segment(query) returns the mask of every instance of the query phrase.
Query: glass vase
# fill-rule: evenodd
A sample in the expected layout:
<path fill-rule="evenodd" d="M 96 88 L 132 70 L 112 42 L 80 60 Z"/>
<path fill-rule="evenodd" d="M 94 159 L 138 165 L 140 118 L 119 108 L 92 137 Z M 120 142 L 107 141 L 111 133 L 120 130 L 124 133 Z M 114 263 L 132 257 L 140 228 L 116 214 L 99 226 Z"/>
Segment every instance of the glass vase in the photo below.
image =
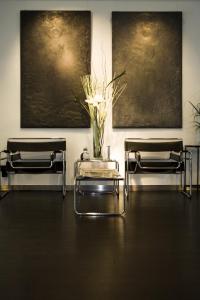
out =
<path fill-rule="evenodd" d="M 93 155 L 95 159 L 101 159 L 103 158 L 102 153 L 103 144 L 104 132 L 104 126 L 102 126 L 100 127 L 96 119 L 94 119 L 91 125 L 92 125 L 93 135 Z"/>

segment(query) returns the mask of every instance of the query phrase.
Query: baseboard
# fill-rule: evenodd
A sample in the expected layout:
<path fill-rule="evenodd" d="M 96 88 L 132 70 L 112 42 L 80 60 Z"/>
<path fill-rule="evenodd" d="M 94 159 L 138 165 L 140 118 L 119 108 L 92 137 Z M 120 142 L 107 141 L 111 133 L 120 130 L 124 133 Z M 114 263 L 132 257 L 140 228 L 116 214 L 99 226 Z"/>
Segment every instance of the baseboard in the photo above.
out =
<path fill-rule="evenodd" d="M 175 185 L 133 185 L 129 186 L 130 191 L 158 191 L 179 190 L 180 188 L 179 186 Z M 54 185 L 14 185 L 10 188 L 17 191 L 24 190 L 44 190 L 60 191 L 62 190 L 62 186 Z M 81 187 L 85 190 L 92 191 L 92 190 L 103 191 L 109 190 L 113 187 L 112 186 L 100 185 L 85 185 Z M 75 188 L 74 187 L 73 185 L 66 185 L 66 186 L 67 191 L 71 191 Z M 120 190 L 122 190 L 122 186 L 120 186 Z"/>
<path fill-rule="evenodd" d="M 15 191 L 26 190 L 41 190 L 42 192 L 42 190 L 46 191 L 44 190 L 60 191 L 62 190 L 62 186 L 54 185 L 13 185 L 12 184 L 11 189 Z M 66 186 L 67 191 L 72 189 L 71 186 Z"/>
<path fill-rule="evenodd" d="M 130 186 L 129 185 L 130 191 L 166 191 L 173 190 L 171 191 L 178 190 L 180 189 L 180 186 L 176 185 L 134 185 Z"/>

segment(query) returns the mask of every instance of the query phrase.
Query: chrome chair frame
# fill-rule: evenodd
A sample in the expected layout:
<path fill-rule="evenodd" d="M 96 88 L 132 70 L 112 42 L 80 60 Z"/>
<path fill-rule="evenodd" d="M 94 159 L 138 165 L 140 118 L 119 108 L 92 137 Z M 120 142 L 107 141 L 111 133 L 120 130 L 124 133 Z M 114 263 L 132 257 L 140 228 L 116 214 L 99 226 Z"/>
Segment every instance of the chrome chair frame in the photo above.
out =
<path fill-rule="evenodd" d="M 148 170 L 150 174 L 151 173 L 150 171 L 157 170 L 169 170 L 169 175 L 171 170 L 173 175 L 177 175 L 175 174 L 180 174 L 180 184 L 182 193 L 183 193 L 189 198 L 193 197 L 192 196 L 192 153 L 189 151 L 183 150 L 183 145 L 182 148 L 178 153 L 180 160 L 177 165 L 178 166 L 172 167 L 161 167 L 163 166 L 155 167 L 147 166 L 142 165 L 141 160 L 140 151 L 143 151 L 142 147 L 139 151 L 134 149 L 134 147 L 131 149 L 127 150 L 125 145 L 125 189 L 126 197 L 130 196 L 129 195 L 130 188 L 129 181 L 129 176 L 135 174 L 136 174 L 137 170 L 138 166 L 140 170 Z M 169 140 L 171 140 L 174 142 L 179 141 L 183 141 L 179 139 L 138 139 L 140 138 L 136 139 L 132 139 L 142 143 L 143 140 L 146 143 L 150 142 L 151 144 L 153 140 L 155 140 L 158 142 L 163 143 Z M 189 164 L 189 192 L 187 192 L 186 181 L 186 173 L 185 171 L 186 169 L 184 165 L 184 170 L 181 170 L 181 164 L 186 164 L 188 160 Z M 131 171 L 129 171 L 129 165 L 131 161 L 130 154 L 134 152 L 135 158 L 134 157 L 135 163 L 135 169 Z M 156 150 L 152 151 L 152 148 L 149 152 L 169 152 L 171 156 L 171 154 L 176 151 L 172 151 L 170 148 L 167 150 Z M 125 143 L 126 145 L 126 141 L 130 142 L 131 139 L 127 139 L 126 138 Z M 144 152 L 148 152 L 147 147 L 146 149 L 146 146 Z M 139 172 L 137 174 L 145 174 L 141 172 Z M 184 178 L 184 185 L 183 182 L 183 176 Z M 156 174 L 156 173 L 152 172 L 153 173 Z"/>
<path fill-rule="evenodd" d="M 31 173 L 31 170 L 51 170 L 55 162 L 53 157 L 58 153 L 62 154 L 61 155 L 62 167 L 62 171 L 58 171 L 54 173 L 61 174 L 62 174 L 62 194 L 64 198 L 66 194 L 66 143 L 65 139 L 61 138 L 55 138 L 57 139 L 51 138 L 11 138 L 9 139 L 8 140 L 7 147 L 8 149 L 4 151 L 7 155 L 7 162 L 10 166 L 13 171 L 10 171 L 8 167 L 7 169 L 8 177 L 8 185 L 11 186 L 11 174 L 15 174 L 15 170 L 27 170 L 28 173 L 32 174 Z M 37 159 L 30 159 L 33 164 L 30 168 L 30 166 L 15 166 L 13 161 L 13 157 L 17 155 L 20 155 L 21 152 L 48 152 L 52 150 L 53 150 L 50 155 L 49 165 L 43 166 L 34 166 L 34 162 L 36 163 L 43 160 Z M 38 141 L 38 145 L 37 149 L 31 149 L 31 141 L 29 146 L 23 146 L 27 144 L 28 144 L 28 140 L 33 141 L 34 141 L 32 145 L 36 145 L 36 141 Z M 63 143 L 60 149 L 59 148 L 51 149 L 55 147 L 55 145 L 51 146 L 51 142 L 53 144 L 54 140 L 57 140 L 57 144 L 59 147 L 59 141 Z M 18 146 L 12 148 L 12 141 L 17 142 Z M 20 140 L 22 140 L 22 146 L 20 150 L 20 147 Z M 40 147 L 40 141 L 44 145 Z M 45 143 L 47 143 L 50 145 L 45 146 Z M 28 172 L 29 169 L 30 171 L 30 172 Z M 26 161 L 26 159 L 23 160 Z"/>

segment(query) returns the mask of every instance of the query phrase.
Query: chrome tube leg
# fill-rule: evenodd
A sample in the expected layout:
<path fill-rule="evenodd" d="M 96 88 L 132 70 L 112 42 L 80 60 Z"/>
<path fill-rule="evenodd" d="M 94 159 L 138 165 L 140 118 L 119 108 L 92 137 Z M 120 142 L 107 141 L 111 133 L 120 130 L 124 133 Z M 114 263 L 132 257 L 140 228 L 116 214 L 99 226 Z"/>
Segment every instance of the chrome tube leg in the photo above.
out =
<path fill-rule="evenodd" d="M 127 197 L 129 197 L 129 191 L 130 193 L 129 186 L 129 180 L 130 178 L 129 179 L 129 175 L 130 177 L 129 172 L 127 172 Z"/>
<path fill-rule="evenodd" d="M 8 190 L 11 191 L 12 190 L 11 183 L 11 173 L 9 172 L 7 173 L 8 181 Z"/>
<path fill-rule="evenodd" d="M 77 190 L 80 194 L 81 193 L 80 184 L 80 180 L 77 185 L 76 183 L 76 192 Z"/>
<path fill-rule="evenodd" d="M 1 180 L 2 176 L 1 163 L 1 151 L 0 154 L 0 189 L 1 191 L 2 183 L 2 178 Z"/>
<path fill-rule="evenodd" d="M 127 171 L 125 169 L 125 179 L 124 186 L 125 192 L 126 194 L 127 184 Z"/>
<path fill-rule="evenodd" d="M 122 193 L 123 201 L 123 210 L 121 214 L 124 214 L 126 211 L 126 195 L 125 186 L 125 182 L 123 182 L 123 189 Z"/>
<path fill-rule="evenodd" d="M 1 194 L 2 190 L 2 171 L 0 168 L 0 199 L 4 198 L 2 196 L 2 192 Z"/>
<path fill-rule="evenodd" d="M 119 196 L 120 191 L 119 180 L 117 182 L 117 192 Z"/>
<path fill-rule="evenodd" d="M 181 170 L 180 175 L 180 186 L 182 192 L 183 190 L 183 172 Z"/>
<path fill-rule="evenodd" d="M 127 199 L 128 197 L 128 158 L 126 158 L 125 174 L 124 191 Z"/>
<path fill-rule="evenodd" d="M 62 169 L 63 167 L 62 174 L 62 189 L 63 197 L 65 197 L 66 193 L 66 165 L 65 160 L 66 162 L 65 155 L 65 151 L 63 151 L 62 154 Z"/>
<path fill-rule="evenodd" d="M 126 170 L 125 172 L 125 182 L 124 187 L 126 198 L 128 198 L 129 186 L 128 187 L 129 183 L 129 179 L 128 178 L 129 174 Z"/>
<path fill-rule="evenodd" d="M 192 196 L 192 156 L 191 152 L 187 151 L 188 152 L 184 154 L 187 156 L 188 153 L 188 156 L 189 157 L 185 157 L 185 162 L 184 179 L 184 187 L 182 192 L 189 198 L 193 197 Z M 189 162 L 188 161 L 189 167 L 189 192 L 187 192 L 187 175 L 186 171 L 187 169 L 186 165 L 188 160 Z"/>
<path fill-rule="evenodd" d="M 119 180 L 114 180 L 114 191 L 113 191 L 119 198 Z"/>
<path fill-rule="evenodd" d="M 128 198 L 129 194 L 129 153 L 130 152 L 126 153 L 126 157 L 125 158 L 126 162 L 125 169 L 125 190 L 126 198 Z"/>
<path fill-rule="evenodd" d="M 186 152 L 183 154 L 185 154 L 184 161 L 185 166 L 184 167 L 184 186 L 183 190 L 186 191 L 186 184 L 187 186 L 186 179 L 187 169 L 187 165 Z"/>
<path fill-rule="evenodd" d="M 77 181 L 75 177 L 74 182 L 74 212 L 78 215 L 79 215 L 79 211 L 78 213 L 76 205 L 77 197 L 76 199 L 77 193 Z"/>
<path fill-rule="evenodd" d="M 189 165 L 190 179 L 190 191 L 189 192 L 191 198 L 192 195 L 192 155 L 189 151 Z"/>
<path fill-rule="evenodd" d="M 0 200 L 6 196 L 8 194 L 9 190 L 7 191 L 8 190 L 4 191 L 4 189 L 2 192 L 2 171 L 0 168 Z"/>
<path fill-rule="evenodd" d="M 197 191 L 199 188 L 199 146 L 197 149 Z"/>
<path fill-rule="evenodd" d="M 184 194 L 185 189 L 184 180 L 185 172 L 183 171 L 181 171 L 180 176 L 180 188 L 181 192 L 183 192 Z"/>
<path fill-rule="evenodd" d="M 124 184 L 124 192 L 126 195 L 127 197 L 127 165 L 128 163 L 127 158 L 127 154 L 125 151 L 125 157 L 124 172 L 124 179 L 125 177 Z"/>

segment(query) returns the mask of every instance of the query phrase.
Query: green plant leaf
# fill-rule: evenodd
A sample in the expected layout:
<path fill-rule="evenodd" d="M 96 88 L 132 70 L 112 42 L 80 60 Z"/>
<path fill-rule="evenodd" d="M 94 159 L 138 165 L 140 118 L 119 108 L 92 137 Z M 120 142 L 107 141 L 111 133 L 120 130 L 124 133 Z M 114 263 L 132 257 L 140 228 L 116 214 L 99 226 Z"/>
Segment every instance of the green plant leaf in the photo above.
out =
<path fill-rule="evenodd" d="M 199 107 L 200 103 L 196 104 L 198 105 L 196 107 L 190 100 L 189 102 L 192 106 L 198 115 L 200 115 L 200 108 Z"/>

